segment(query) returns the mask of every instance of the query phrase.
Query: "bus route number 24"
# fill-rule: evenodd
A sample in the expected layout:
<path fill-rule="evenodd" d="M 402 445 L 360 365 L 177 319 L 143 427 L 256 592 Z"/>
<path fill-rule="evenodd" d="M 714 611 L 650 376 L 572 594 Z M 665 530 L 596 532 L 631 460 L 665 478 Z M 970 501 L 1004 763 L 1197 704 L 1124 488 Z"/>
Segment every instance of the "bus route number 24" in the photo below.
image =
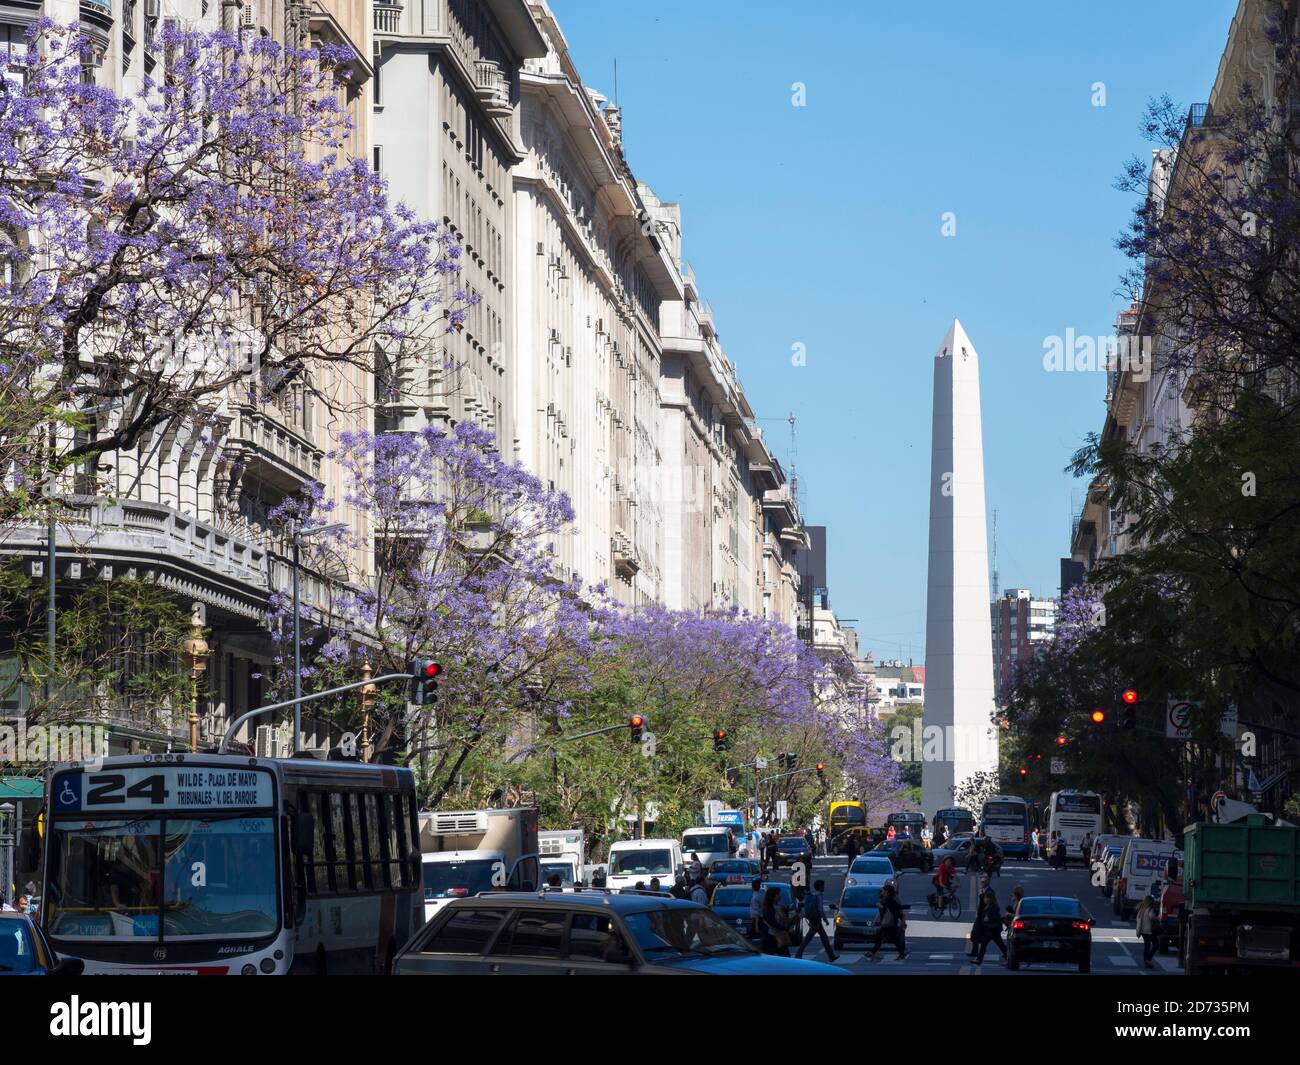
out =
<path fill-rule="evenodd" d="M 101 774 L 90 779 L 85 802 L 87 806 L 100 805 L 119 805 L 126 799 L 147 799 L 151 805 L 163 805 L 168 797 L 163 774 L 156 774 L 141 778 L 128 786 L 124 774 Z"/>

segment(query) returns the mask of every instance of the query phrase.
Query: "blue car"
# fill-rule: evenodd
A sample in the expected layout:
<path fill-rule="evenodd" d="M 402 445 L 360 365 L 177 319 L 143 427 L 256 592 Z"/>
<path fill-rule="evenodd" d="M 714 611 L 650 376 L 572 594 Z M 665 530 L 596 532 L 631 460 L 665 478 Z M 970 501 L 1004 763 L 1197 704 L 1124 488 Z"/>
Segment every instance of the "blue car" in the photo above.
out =
<path fill-rule="evenodd" d="M 741 886 L 721 885 L 714 890 L 710 903 L 710 907 L 714 913 L 743 934 L 747 936 L 750 923 L 750 906 L 754 892 L 751 885 L 746 884 Z M 769 887 L 776 887 L 781 893 L 778 904 L 793 910 L 794 903 L 793 892 L 790 884 L 781 882 L 765 882 L 758 893 L 760 897 Z"/>
<path fill-rule="evenodd" d="M 25 912 L 0 911 L 0 975 L 80 975 L 84 970 L 84 961 L 79 958 L 59 956 L 50 946 L 37 922 Z"/>
<path fill-rule="evenodd" d="M 881 885 L 854 884 L 850 879 L 842 892 L 834 919 L 833 948 L 838 951 L 847 942 L 874 939 L 874 928 L 881 891 Z"/>

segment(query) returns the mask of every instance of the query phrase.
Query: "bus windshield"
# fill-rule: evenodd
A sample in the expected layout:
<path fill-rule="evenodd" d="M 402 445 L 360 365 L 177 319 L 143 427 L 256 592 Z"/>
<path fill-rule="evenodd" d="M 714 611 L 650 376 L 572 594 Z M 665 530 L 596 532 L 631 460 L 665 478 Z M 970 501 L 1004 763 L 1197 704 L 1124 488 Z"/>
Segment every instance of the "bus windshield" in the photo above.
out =
<path fill-rule="evenodd" d="M 1066 813 L 1097 814 L 1101 813 L 1100 799 L 1098 795 L 1062 795 L 1057 796 L 1056 811 Z"/>
<path fill-rule="evenodd" d="M 175 818 L 92 820 L 53 828 L 47 926 L 54 936 L 160 938 L 166 939 L 209 936 L 258 936 L 273 933 L 279 924 L 276 879 L 276 837 L 273 818 L 253 816 L 197 820 Z"/>
<path fill-rule="evenodd" d="M 1027 807 L 1022 803 L 1010 802 L 989 802 L 983 806 L 983 820 L 987 822 L 994 821 L 1020 823 L 1025 820 Z"/>
<path fill-rule="evenodd" d="M 830 811 L 830 820 L 833 825 L 864 825 L 866 820 L 866 811 L 861 805 L 840 805 Z"/>
<path fill-rule="evenodd" d="M 684 853 L 697 852 L 727 852 L 729 848 L 729 834 L 725 832 L 717 833 L 694 833 L 685 835 L 682 847 Z"/>

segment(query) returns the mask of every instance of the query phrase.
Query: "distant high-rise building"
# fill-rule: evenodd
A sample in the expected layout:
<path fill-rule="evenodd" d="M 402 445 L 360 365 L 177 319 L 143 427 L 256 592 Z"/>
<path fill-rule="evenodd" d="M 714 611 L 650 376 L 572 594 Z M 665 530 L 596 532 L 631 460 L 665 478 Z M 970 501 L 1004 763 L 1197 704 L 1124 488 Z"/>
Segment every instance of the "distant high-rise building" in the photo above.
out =
<path fill-rule="evenodd" d="M 1018 663 L 1032 656 L 1040 645 L 1051 639 L 1054 630 L 1057 608 L 1056 600 L 1048 598 L 1034 598 L 1028 589 L 1011 588 L 1005 591 L 1002 596 L 993 600 L 990 605 L 995 692 L 998 705 L 1004 705 Z"/>

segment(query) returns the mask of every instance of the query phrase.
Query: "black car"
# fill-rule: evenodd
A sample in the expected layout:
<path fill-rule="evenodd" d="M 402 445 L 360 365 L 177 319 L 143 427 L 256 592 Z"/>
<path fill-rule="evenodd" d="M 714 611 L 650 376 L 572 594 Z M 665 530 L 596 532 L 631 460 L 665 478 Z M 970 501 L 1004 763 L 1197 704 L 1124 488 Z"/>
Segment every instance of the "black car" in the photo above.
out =
<path fill-rule="evenodd" d="M 812 852 L 804 836 L 789 836 L 778 839 L 775 858 L 773 862 L 774 867 L 785 865 L 793 866 L 800 861 L 811 865 Z"/>
<path fill-rule="evenodd" d="M 926 872 L 931 871 L 934 865 L 933 853 L 920 842 L 909 838 L 898 838 L 880 843 L 871 853 L 887 854 L 896 872 L 911 868 Z"/>
<path fill-rule="evenodd" d="M 663 974 L 748 975 L 849 975 L 829 964 L 761 954 L 739 932 L 711 910 L 691 902 L 646 893 L 610 894 L 600 890 L 571 893 L 487 893 L 451 901 L 400 950 L 392 968 L 396 975 L 640 975 Z"/>
<path fill-rule="evenodd" d="M 0 975 L 80 975 L 84 970 L 84 960 L 73 957 L 61 958 L 50 946 L 37 922 L 27 913 L 1 911 L 0 916 Z"/>
<path fill-rule="evenodd" d="M 1021 964 L 1033 961 L 1049 961 L 1077 964 L 1080 973 L 1090 972 L 1092 918 L 1075 898 L 1052 896 L 1036 896 L 1022 898 L 1013 916 L 1007 943 L 1007 967 L 1016 970 Z"/>

